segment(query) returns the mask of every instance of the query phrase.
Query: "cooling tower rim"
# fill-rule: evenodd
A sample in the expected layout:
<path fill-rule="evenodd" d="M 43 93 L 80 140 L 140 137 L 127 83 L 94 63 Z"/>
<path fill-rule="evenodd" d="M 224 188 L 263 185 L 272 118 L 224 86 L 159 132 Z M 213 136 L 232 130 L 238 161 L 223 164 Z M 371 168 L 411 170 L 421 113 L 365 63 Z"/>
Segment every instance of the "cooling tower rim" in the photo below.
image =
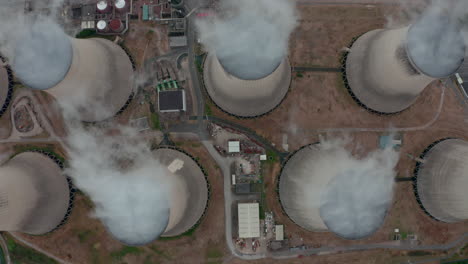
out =
<path fill-rule="evenodd" d="M 206 171 L 199 161 L 195 159 L 196 158 L 184 150 L 174 146 L 170 145 L 160 145 L 150 150 L 153 152 L 160 150 L 170 150 L 182 153 L 195 163 L 203 175 L 206 186 L 207 191 L 207 195 L 204 209 L 198 219 L 192 226 L 181 233 L 168 235 L 165 235 L 166 232 L 172 230 L 164 230 L 160 237 L 165 237 L 167 238 L 180 236 L 192 231 L 192 230 L 197 228 L 204 219 L 209 206 L 209 202 L 211 197 L 211 188 Z"/>
<path fill-rule="evenodd" d="M 423 201 L 421 199 L 419 188 L 419 183 L 418 179 L 420 170 L 423 163 L 417 161 L 413 173 L 413 192 L 420 208 L 422 209 L 425 214 L 434 220 L 439 222 L 450 223 L 454 223 L 457 221 L 452 221 L 452 222 L 441 219 L 430 213 L 424 205 Z M 419 157 L 423 161 L 434 149 L 437 146 L 441 143 L 449 141 L 460 141 L 467 142 L 464 139 L 455 137 L 446 137 L 435 141 L 428 146 L 424 149 Z"/>
<path fill-rule="evenodd" d="M 411 37 L 415 35 L 412 32 L 412 30 L 415 30 L 415 25 L 424 19 L 424 16 L 419 18 L 416 22 L 408 26 L 408 29 L 405 43 L 405 47 L 408 59 L 413 67 L 423 74 L 430 77 L 435 78 L 448 78 L 459 70 L 462 65 L 464 61 L 464 55 L 456 66 L 455 63 L 451 69 L 447 70 L 442 74 L 430 73 L 421 67 L 417 65 L 413 58 L 412 51 L 415 48 L 411 48 L 412 44 L 411 43 L 417 41 Z M 461 29 L 458 29 L 460 34 L 458 36 L 460 43 L 463 43 L 463 50 L 464 50 L 463 54 L 466 54 L 466 48 L 467 50 L 466 44 L 464 44 L 463 38 L 461 35 Z"/>
<path fill-rule="evenodd" d="M 245 78 L 241 77 L 234 73 L 233 73 L 226 69 L 225 65 L 223 64 L 223 60 L 220 59 L 215 52 L 215 57 L 218 61 L 224 71 L 232 77 L 240 80 L 247 81 L 258 81 L 266 78 L 275 72 L 282 63 L 283 63 L 284 59 L 285 56 L 282 57 L 273 69 L 269 72 L 261 75 L 260 77 L 256 78 Z"/>

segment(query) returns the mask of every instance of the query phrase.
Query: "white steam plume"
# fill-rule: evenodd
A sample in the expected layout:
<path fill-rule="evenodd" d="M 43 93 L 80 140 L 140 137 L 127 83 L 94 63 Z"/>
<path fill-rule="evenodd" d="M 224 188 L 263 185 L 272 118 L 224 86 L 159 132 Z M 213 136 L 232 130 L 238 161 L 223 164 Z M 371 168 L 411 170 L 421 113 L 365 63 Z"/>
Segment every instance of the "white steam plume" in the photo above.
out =
<path fill-rule="evenodd" d="M 158 161 L 154 159 L 150 149 L 145 143 L 135 141 L 137 134 L 134 130 L 127 128 L 120 128 L 120 136 L 105 134 L 101 131 L 94 129 L 85 130 L 77 125 L 71 125 L 67 142 L 69 146 L 69 167 L 65 172 L 72 177 L 77 187 L 88 195 L 96 205 L 93 215 L 102 221 L 110 232 L 118 239 L 124 243 L 132 245 L 140 245 L 148 243 L 159 237 L 168 226 L 170 210 L 169 191 L 172 187 L 168 180 L 166 170 Z"/>
<path fill-rule="evenodd" d="M 359 159 L 353 156 L 344 146 L 346 142 L 342 140 L 322 141 L 319 147 L 322 153 L 308 168 L 308 174 L 312 177 L 324 177 L 330 179 L 325 188 L 322 185 L 320 191 L 319 202 L 308 199 L 308 203 L 314 207 L 319 204 L 320 216 L 329 230 L 347 239 L 357 239 L 365 237 L 375 232 L 383 222 L 384 218 L 392 199 L 394 179 L 396 175 L 395 168 L 399 155 L 393 149 L 377 150 L 368 154 L 365 158 Z M 310 186 L 310 182 L 305 181 L 302 186 L 310 192 L 314 191 L 315 186 Z"/>
<path fill-rule="evenodd" d="M 468 14 L 468 1 L 449 1 L 433 0 L 431 4 L 411 26 L 408 36 L 408 48 L 409 54 L 414 63 L 424 72 L 434 77 L 445 77 L 455 72 L 463 61 L 465 54 L 465 42 L 461 30 L 461 20 L 464 15 Z"/>
<path fill-rule="evenodd" d="M 207 47 L 209 52 L 215 53 L 226 71 L 242 79 L 260 79 L 274 71 L 288 51 L 288 42 L 290 33 L 294 30 L 297 22 L 297 16 L 294 2 L 289 0 L 221 0 L 220 7 L 222 14 L 210 21 L 206 19 L 199 19 L 196 24 L 199 30 L 201 42 Z"/>

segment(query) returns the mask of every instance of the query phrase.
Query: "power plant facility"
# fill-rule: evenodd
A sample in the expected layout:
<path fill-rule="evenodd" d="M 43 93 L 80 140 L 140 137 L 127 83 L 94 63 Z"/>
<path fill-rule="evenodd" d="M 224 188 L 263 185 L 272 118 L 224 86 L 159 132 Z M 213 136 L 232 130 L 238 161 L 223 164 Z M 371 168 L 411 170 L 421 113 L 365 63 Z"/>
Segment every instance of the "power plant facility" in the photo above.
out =
<path fill-rule="evenodd" d="M 0 167 L 0 230 L 5 231 L 16 231 L 34 235 L 40 235 L 51 231 L 61 224 L 68 212 L 70 201 L 70 190 L 67 178 L 63 175 L 60 167 L 50 158 L 42 153 L 32 152 L 23 152 L 15 156 Z"/>
<path fill-rule="evenodd" d="M 468 220 L 468 194 L 467 190 L 468 182 L 468 142 L 460 139 L 445 139 L 429 146 L 421 156 L 422 161 L 417 164 L 414 187 L 417 199 L 424 211 L 434 218 L 442 222 L 453 223 Z"/>
<path fill-rule="evenodd" d="M 161 236 L 166 237 L 170 237 L 180 235 L 189 230 L 196 225 L 204 213 L 208 200 L 208 188 L 207 181 L 203 172 L 197 163 L 190 157 L 184 153 L 173 149 L 165 148 L 161 148 L 153 151 L 154 157 L 157 160 L 164 166 L 168 177 L 172 178 L 173 183 L 173 188 L 170 193 L 170 209 L 169 220 L 166 228 Z"/>
<path fill-rule="evenodd" d="M 410 26 L 396 29 L 381 29 L 373 30 L 364 34 L 355 41 L 347 55 L 345 72 L 348 88 L 353 96 L 358 102 L 369 110 L 382 114 L 389 114 L 401 112 L 413 104 L 424 89 L 434 80 L 448 77 L 456 72 L 463 62 L 465 54 L 465 45 L 458 26 L 444 13 L 439 10 L 431 10 Z"/>
<path fill-rule="evenodd" d="M 291 80 L 291 66 L 287 57 L 282 58 L 276 65 L 272 72 L 265 72 L 255 76 L 246 76 L 243 74 L 236 73 L 234 69 L 230 71 L 227 67 L 223 65 L 223 61 L 218 58 L 215 53 L 209 53 L 205 61 L 203 74 L 205 87 L 209 95 L 216 105 L 225 111 L 236 116 L 247 117 L 254 117 L 262 115 L 272 110 L 279 105 L 288 92 Z"/>
<path fill-rule="evenodd" d="M 376 190 L 371 188 L 363 189 L 361 194 L 356 194 L 351 185 L 358 182 L 361 186 L 366 180 L 375 178 L 375 168 L 372 168 L 370 173 L 359 168 L 360 163 L 354 164 L 349 159 L 350 154 L 334 148 L 327 148 L 320 143 L 303 147 L 292 156 L 283 167 L 278 184 L 280 202 L 285 212 L 294 223 L 309 231 L 319 232 L 330 231 L 342 238 L 349 239 L 359 239 L 369 236 L 378 230 L 383 223 L 387 211 L 390 205 L 391 197 L 392 175 L 390 175 L 390 185 L 380 181 L 373 182 L 383 186 L 384 199 L 372 197 L 381 201 L 366 198 L 375 194 Z M 367 197 L 360 202 L 362 196 Z M 362 174 L 368 174 L 363 179 Z M 340 164 L 353 164 L 344 166 Z M 366 167 L 367 163 L 361 166 Z"/>
<path fill-rule="evenodd" d="M 11 101 L 13 86 L 13 79 L 12 74 L 10 69 L 6 64 L 3 59 L 4 58 L 0 56 L 0 117 L 6 111 Z"/>
<path fill-rule="evenodd" d="M 69 37 L 55 24 L 39 22 L 32 26 L 31 30 L 17 42 L 12 66 L 17 77 L 27 86 L 33 89 L 43 90 L 52 95 L 65 110 L 70 109 L 78 113 L 79 117 L 82 121 L 91 122 L 102 121 L 115 115 L 128 103 L 132 96 L 133 90 L 133 71 L 132 62 L 127 53 L 118 45 L 108 40 L 100 38 L 84 39 L 77 39 Z"/>

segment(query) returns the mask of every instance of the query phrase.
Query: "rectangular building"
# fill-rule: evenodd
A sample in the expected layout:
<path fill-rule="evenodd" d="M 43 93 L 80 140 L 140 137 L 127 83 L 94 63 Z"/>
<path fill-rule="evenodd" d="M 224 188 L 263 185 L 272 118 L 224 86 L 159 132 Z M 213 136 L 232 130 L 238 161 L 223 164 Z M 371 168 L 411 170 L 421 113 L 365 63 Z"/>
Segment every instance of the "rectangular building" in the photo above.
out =
<path fill-rule="evenodd" d="M 158 102 L 159 112 L 173 112 L 186 111 L 186 104 L 185 91 L 183 90 L 169 90 L 165 91 L 159 91 L 158 94 Z"/>
<path fill-rule="evenodd" d="M 275 225 L 275 239 L 276 241 L 280 241 L 284 240 L 284 226 L 282 225 Z"/>
<path fill-rule="evenodd" d="M 239 238 L 256 238 L 260 237 L 260 230 L 259 207 L 259 203 L 238 203 L 238 222 Z"/>
<path fill-rule="evenodd" d="M 228 153 L 239 153 L 240 151 L 240 141 L 228 141 Z"/>

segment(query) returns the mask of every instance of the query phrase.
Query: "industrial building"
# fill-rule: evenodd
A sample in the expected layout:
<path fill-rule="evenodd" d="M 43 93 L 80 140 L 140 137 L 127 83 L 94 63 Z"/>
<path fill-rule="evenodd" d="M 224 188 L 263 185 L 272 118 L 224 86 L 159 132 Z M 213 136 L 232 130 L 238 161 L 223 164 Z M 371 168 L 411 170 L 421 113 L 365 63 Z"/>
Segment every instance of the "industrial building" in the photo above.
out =
<path fill-rule="evenodd" d="M 352 233 L 342 233 L 340 229 L 333 229 L 336 227 L 328 222 L 336 223 L 338 221 L 329 221 L 329 210 L 335 210 L 326 203 L 323 203 L 323 199 L 333 195 L 338 196 L 334 188 L 337 184 L 333 184 L 335 180 L 349 177 L 348 172 L 342 171 L 333 171 L 325 161 L 334 161 L 343 153 L 342 150 L 321 148 L 320 144 L 312 144 L 304 147 L 291 156 L 283 168 L 279 180 L 279 196 L 282 207 L 291 220 L 306 230 L 318 232 L 323 231 L 332 231 L 337 235 L 346 239 L 358 239 L 366 237 L 375 232 L 383 222 L 387 208 L 381 208 L 370 218 L 366 219 L 366 223 L 357 222 L 350 219 L 343 219 L 348 225 L 353 225 Z M 312 169 L 314 167 L 322 173 L 313 174 Z M 322 171 L 320 166 L 327 166 Z M 332 186 L 331 193 L 328 189 Z M 357 216 L 361 212 L 355 212 Z"/>
<path fill-rule="evenodd" d="M 36 23 L 30 33 L 25 35 L 17 44 L 13 66 L 14 71 L 18 78 L 27 86 L 34 89 L 43 90 L 50 94 L 63 106 L 77 111 L 81 120 L 89 122 L 102 121 L 115 115 L 127 104 L 133 92 L 133 70 L 131 60 L 125 51 L 118 45 L 108 40 L 100 38 L 86 39 L 77 39 L 68 37 L 58 26 L 44 23 Z M 34 60 L 31 60 L 31 53 L 34 53 Z"/>
<path fill-rule="evenodd" d="M 13 89 L 13 79 L 12 74 L 10 68 L 5 64 L 3 57 L 0 56 L 0 116 L 4 114 L 7 109 L 11 101 Z"/>
<path fill-rule="evenodd" d="M 468 220 L 468 164 L 467 160 L 468 154 L 468 142 L 460 139 L 446 139 L 435 143 L 428 147 L 421 156 L 422 161 L 417 164 L 415 179 L 415 191 L 417 199 L 424 211 L 437 220 L 449 223 L 458 222 Z"/>
<path fill-rule="evenodd" d="M 259 203 L 238 203 L 238 228 L 239 238 L 256 238 L 260 237 L 260 230 L 259 207 Z"/>
<path fill-rule="evenodd" d="M 417 22 L 410 26 L 396 29 L 381 29 L 373 30 L 364 34 L 355 41 L 347 55 L 345 72 L 347 85 L 355 100 L 369 110 L 382 114 L 390 114 L 400 112 L 412 105 L 424 89 L 432 82 L 437 79 L 448 77 L 456 72 L 463 62 L 465 53 L 465 45 L 458 29 L 453 27 L 449 17 L 438 11 L 433 11 L 422 16 Z"/>
<path fill-rule="evenodd" d="M 15 156 L 0 167 L 1 172 L 0 175 L 0 231 L 16 231 L 34 235 L 44 234 L 56 228 L 64 219 L 69 208 L 70 200 L 70 191 L 67 179 L 62 173 L 61 168 L 51 159 L 43 154 L 35 152 L 24 152 Z"/>
<path fill-rule="evenodd" d="M 159 112 L 173 112 L 186 111 L 186 101 L 185 90 L 181 89 L 177 90 L 174 90 L 158 91 L 158 102 Z"/>
<path fill-rule="evenodd" d="M 280 104 L 288 92 L 291 80 L 291 67 L 288 58 L 284 57 L 280 62 L 274 71 L 257 79 L 245 79 L 227 71 L 218 58 L 214 53 L 209 53 L 204 63 L 203 79 L 205 87 L 210 97 L 219 108 L 235 116 L 248 117 L 256 117 L 267 113 Z"/>
<path fill-rule="evenodd" d="M 194 227 L 203 215 L 208 201 L 208 188 L 205 176 L 198 164 L 190 157 L 184 153 L 173 149 L 165 148 L 153 150 L 154 158 L 167 168 L 167 176 L 174 179 L 174 187 L 170 201 L 170 211 L 169 222 L 162 236 L 167 237 L 180 235 Z"/>

